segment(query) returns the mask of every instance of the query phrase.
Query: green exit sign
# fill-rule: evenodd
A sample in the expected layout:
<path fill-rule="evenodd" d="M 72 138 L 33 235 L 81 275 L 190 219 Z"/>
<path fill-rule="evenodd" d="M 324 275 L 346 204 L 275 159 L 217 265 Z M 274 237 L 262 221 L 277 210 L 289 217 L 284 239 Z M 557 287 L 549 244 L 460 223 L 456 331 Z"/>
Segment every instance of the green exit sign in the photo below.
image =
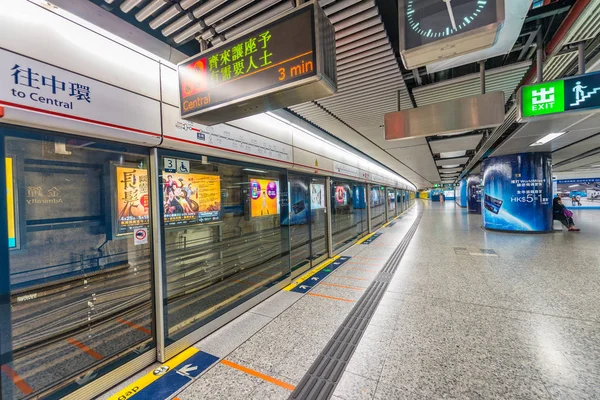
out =
<path fill-rule="evenodd" d="M 558 115 L 568 112 L 586 113 L 591 112 L 596 112 L 600 107 L 600 73 L 596 72 L 548 82 L 522 87 L 519 91 L 517 96 L 518 108 L 518 122 L 522 122 L 533 119 L 539 119 L 539 117 Z"/>
<path fill-rule="evenodd" d="M 521 111 L 523 117 L 530 117 L 565 112 L 564 89 L 564 81 L 553 81 L 549 82 L 525 87 L 522 90 L 522 107 Z"/>

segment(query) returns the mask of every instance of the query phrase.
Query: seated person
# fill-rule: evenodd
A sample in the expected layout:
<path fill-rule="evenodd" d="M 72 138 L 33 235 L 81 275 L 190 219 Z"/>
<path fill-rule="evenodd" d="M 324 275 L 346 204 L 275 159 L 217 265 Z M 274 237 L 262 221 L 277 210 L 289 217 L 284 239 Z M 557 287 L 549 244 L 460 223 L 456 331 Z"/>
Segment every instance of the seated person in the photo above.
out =
<path fill-rule="evenodd" d="M 558 220 L 566 227 L 567 227 L 569 231 L 579 231 L 581 230 L 576 228 L 572 217 L 572 213 L 563 205 L 561 198 L 555 197 L 553 201 L 553 219 Z"/>

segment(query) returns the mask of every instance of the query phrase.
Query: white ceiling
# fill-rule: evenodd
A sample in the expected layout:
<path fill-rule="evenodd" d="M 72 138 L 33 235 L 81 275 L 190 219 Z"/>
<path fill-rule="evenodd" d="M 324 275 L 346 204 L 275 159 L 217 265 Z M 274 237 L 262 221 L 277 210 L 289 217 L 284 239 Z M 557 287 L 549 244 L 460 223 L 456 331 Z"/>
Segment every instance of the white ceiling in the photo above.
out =
<path fill-rule="evenodd" d="M 588 157 L 578 159 L 589 152 L 600 151 L 600 113 L 586 115 L 567 115 L 557 118 L 551 118 L 524 124 L 504 143 L 494 151 L 493 156 L 520 153 L 528 151 L 539 152 L 551 152 L 554 166 L 553 170 L 564 172 L 581 170 L 592 164 L 600 163 L 599 155 L 592 154 Z M 550 133 L 557 133 L 567 131 L 567 133 L 541 146 L 529 147 L 532 143 Z"/>

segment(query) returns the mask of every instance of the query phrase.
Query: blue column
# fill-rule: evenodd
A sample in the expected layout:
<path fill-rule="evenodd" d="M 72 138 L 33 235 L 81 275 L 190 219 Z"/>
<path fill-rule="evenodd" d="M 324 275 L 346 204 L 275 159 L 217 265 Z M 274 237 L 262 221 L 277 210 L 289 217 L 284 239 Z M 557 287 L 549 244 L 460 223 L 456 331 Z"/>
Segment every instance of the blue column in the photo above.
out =
<path fill-rule="evenodd" d="M 461 207 L 467 208 L 467 183 L 466 179 L 462 179 L 461 181 L 460 179 L 459 185 L 455 190 L 455 202 Z"/>
<path fill-rule="evenodd" d="M 481 187 L 481 176 L 477 174 L 467 176 L 467 195 L 468 199 L 467 201 L 468 213 L 481 214 L 482 210 L 481 203 L 482 192 Z"/>
<path fill-rule="evenodd" d="M 551 153 L 526 153 L 494 157 L 484 160 L 482 168 L 484 185 L 483 212 L 483 226 L 487 229 L 524 232 L 546 232 L 552 230 L 552 196 Z"/>

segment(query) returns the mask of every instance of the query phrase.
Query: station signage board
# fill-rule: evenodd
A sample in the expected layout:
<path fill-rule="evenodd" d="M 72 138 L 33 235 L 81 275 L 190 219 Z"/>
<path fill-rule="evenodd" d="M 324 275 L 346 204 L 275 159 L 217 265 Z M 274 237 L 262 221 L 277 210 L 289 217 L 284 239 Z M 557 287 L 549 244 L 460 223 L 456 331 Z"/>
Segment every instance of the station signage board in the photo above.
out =
<path fill-rule="evenodd" d="M 595 112 L 600 108 L 600 72 L 596 72 L 587 74 L 523 87 L 519 90 L 518 97 L 518 122 L 524 122 L 542 117 L 559 115 L 565 113 L 576 113 Z"/>
<path fill-rule="evenodd" d="M 311 100 L 335 93 L 335 43 L 333 27 L 316 2 L 310 2 L 287 13 L 275 20 L 264 24 L 249 32 L 182 62 L 178 67 L 180 98 L 180 110 L 182 118 L 208 125 L 235 119 Z"/>

